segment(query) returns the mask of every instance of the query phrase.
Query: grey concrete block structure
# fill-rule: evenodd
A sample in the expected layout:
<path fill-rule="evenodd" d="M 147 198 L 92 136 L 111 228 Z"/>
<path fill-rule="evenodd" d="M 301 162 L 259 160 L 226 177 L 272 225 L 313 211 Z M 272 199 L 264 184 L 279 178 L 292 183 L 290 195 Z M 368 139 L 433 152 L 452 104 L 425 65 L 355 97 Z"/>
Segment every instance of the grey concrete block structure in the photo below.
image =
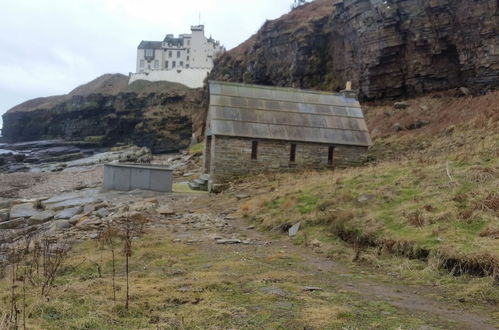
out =
<path fill-rule="evenodd" d="M 119 164 L 104 164 L 104 188 L 110 190 L 130 191 L 136 189 L 148 190 L 162 192 L 172 192 L 173 179 L 172 170 L 163 166 L 155 165 L 120 164 Z"/>
<path fill-rule="evenodd" d="M 210 105 L 207 118 L 204 154 L 204 172 L 210 175 L 210 186 L 227 181 L 234 177 L 256 173 L 307 168 L 317 169 L 353 166 L 364 163 L 367 157 L 367 152 L 372 143 L 359 102 L 350 91 L 335 94 L 322 92 L 214 81 L 209 81 Z"/>

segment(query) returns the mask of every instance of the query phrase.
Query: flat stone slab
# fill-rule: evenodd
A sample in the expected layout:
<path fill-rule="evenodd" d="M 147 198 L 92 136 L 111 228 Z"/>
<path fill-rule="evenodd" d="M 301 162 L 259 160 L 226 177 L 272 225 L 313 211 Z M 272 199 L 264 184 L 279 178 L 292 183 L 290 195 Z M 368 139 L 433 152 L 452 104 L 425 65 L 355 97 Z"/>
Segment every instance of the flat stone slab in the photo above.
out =
<path fill-rule="evenodd" d="M 39 213 L 31 217 L 28 222 L 31 224 L 38 224 L 47 222 L 55 216 L 55 212 L 51 210 L 46 210 L 44 211 Z"/>
<path fill-rule="evenodd" d="M 82 208 L 80 205 L 79 207 L 69 208 L 63 210 L 57 213 L 54 217 L 56 220 L 60 220 L 65 219 L 67 220 L 78 214 L 82 212 Z"/>
<path fill-rule="evenodd" d="M 85 198 L 94 196 L 99 193 L 99 189 L 91 189 L 87 190 L 76 192 L 67 193 L 51 197 L 51 198 L 44 201 L 43 204 L 53 204 L 72 199 Z"/>
<path fill-rule="evenodd" d="M 84 206 L 88 204 L 93 204 L 101 201 L 97 199 L 90 197 L 86 197 L 84 198 L 78 198 L 70 199 L 62 201 L 55 203 L 45 203 L 46 208 L 52 209 L 56 211 L 61 210 L 67 208 L 71 208 L 80 206 Z"/>
<path fill-rule="evenodd" d="M 13 206 L 10 211 L 10 219 L 23 218 L 28 218 L 33 216 L 41 212 L 40 210 L 35 209 L 32 203 L 27 203 L 23 204 L 18 204 Z"/>

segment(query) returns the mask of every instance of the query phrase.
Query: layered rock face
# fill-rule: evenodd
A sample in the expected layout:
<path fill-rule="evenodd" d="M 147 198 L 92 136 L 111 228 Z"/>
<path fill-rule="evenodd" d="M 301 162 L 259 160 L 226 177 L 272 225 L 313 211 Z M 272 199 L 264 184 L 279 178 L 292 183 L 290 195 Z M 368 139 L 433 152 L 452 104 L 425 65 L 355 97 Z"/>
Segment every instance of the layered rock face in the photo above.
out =
<path fill-rule="evenodd" d="M 352 81 L 355 89 L 359 89 L 359 97 L 364 100 L 417 95 L 431 91 L 465 86 L 477 93 L 496 88 L 499 84 L 499 8 L 496 0 L 386 0 L 346 0 L 340 1 L 316 0 L 276 20 L 267 22 L 258 33 L 245 43 L 221 57 L 216 63 L 211 79 L 318 89 L 335 91 L 344 88 L 346 81 Z"/>
<path fill-rule="evenodd" d="M 80 140 L 98 142 L 103 146 L 112 146 L 118 143 L 128 143 L 147 147 L 156 153 L 174 151 L 188 146 L 191 142 L 193 131 L 200 131 L 202 124 L 199 119 L 202 115 L 202 90 L 180 89 L 171 90 L 160 88 L 152 91 L 142 88 L 140 92 L 131 91 L 120 86 L 112 92 L 90 90 L 83 94 L 83 86 L 75 90 L 78 95 L 70 94 L 66 96 L 32 100 L 13 108 L 3 116 L 4 126 L 3 134 L 7 142 L 17 142 L 50 139 Z"/>

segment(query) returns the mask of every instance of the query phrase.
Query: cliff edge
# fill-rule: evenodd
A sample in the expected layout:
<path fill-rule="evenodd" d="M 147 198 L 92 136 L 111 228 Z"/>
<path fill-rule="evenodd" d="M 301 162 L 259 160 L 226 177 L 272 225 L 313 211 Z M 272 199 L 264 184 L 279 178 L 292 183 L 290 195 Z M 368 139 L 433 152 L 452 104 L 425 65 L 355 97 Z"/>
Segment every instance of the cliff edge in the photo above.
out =
<path fill-rule="evenodd" d="M 389 0 L 385 1 L 363 0 L 317 0 L 299 7 L 276 20 L 266 22 L 257 34 L 238 47 L 228 52 L 217 60 L 210 79 L 336 91 L 342 89 L 347 81 L 352 81 L 362 100 L 405 97 L 459 87 L 466 87 L 476 93 L 484 93 L 499 86 L 499 48 L 498 23 L 499 9 L 497 1 L 452 0 Z"/>
<path fill-rule="evenodd" d="M 117 143 L 130 143 L 151 148 L 155 153 L 173 151 L 184 148 L 190 144 L 193 132 L 201 133 L 203 124 L 202 91 L 190 89 L 182 85 L 168 82 L 157 82 L 137 81 L 128 86 L 128 77 L 120 74 L 106 74 L 88 83 L 78 87 L 66 95 L 39 98 L 27 101 L 9 110 L 3 117 L 4 127 L 3 134 L 6 141 L 11 143 L 18 142 L 51 139 L 80 140 L 96 142 L 103 146 L 111 146 Z"/>

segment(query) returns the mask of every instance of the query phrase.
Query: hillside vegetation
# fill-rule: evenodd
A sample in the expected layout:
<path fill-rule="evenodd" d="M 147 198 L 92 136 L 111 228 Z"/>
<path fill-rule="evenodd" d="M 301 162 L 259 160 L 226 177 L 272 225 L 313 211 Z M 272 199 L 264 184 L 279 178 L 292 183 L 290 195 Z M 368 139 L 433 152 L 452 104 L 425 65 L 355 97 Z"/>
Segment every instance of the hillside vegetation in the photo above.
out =
<path fill-rule="evenodd" d="M 465 285 L 453 293 L 464 299 L 493 304 L 499 303 L 499 130 L 498 92 L 479 97 L 437 99 L 431 112 L 425 114 L 430 122 L 422 128 L 411 128 L 396 132 L 391 125 L 396 121 L 412 123 L 415 114 L 422 115 L 421 106 L 426 106 L 431 98 L 425 97 L 406 101 L 412 106 L 389 116 L 384 113 L 392 106 L 371 106 L 366 109 L 368 119 L 377 129 L 374 146 L 371 150 L 371 163 L 359 168 L 337 169 L 333 172 L 311 172 L 272 175 L 251 179 L 246 191 L 255 197 L 243 203 L 240 207 L 242 214 L 252 219 L 264 230 L 286 229 L 301 221 L 301 230 L 296 241 L 308 245 L 313 238 L 331 246 L 331 256 L 345 255 L 345 251 L 333 242 L 344 242 L 353 248 L 351 258 L 383 269 L 398 268 L 385 256 L 398 256 L 404 259 L 418 261 L 401 272 L 407 278 L 428 284 L 443 281 L 442 274 L 466 277 Z M 451 286 L 460 281 L 448 280 Z"/>

